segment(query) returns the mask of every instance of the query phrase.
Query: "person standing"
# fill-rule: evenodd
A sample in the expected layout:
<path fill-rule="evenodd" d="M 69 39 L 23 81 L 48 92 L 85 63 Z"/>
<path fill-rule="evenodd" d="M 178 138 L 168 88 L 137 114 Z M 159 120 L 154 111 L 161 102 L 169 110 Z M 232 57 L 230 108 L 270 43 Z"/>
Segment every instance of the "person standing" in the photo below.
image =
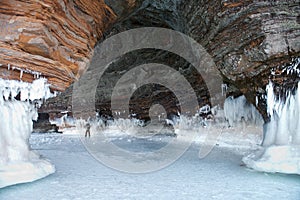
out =
<path fill-rule="evenodd" d="M 86 136 L 90 137 L 90 129 L 91 127 L 89 122 L 88 124 L 87 122 L 86 127 L 85 137 L 88 137 Z"/>

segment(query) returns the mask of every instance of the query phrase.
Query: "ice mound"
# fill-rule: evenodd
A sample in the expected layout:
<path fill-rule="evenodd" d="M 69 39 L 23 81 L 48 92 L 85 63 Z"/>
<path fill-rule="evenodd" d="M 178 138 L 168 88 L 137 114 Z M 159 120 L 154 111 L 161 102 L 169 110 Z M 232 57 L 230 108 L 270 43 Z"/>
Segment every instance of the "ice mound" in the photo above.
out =
<path fill-rule="evenodd" d="M 45 177 L 55 172 L 55 168 L 49 161 L 45 159 L 41 159 L 39 155 L 35 154 L 34 152 L 30 152 L 31 156 L 29 156 L 28 160 L 24 160 L 24 161 L 21 160 L 10 162 L 9 163 L 4 165 L 0 164 L 0 188 L 21 183 L 31 182 Z"/>
<path fill-rule="evenodd" d="M 300 174 L 300 146 L 293 145 L 288 145 L 284 146 L 271 146 L 265 149 L 261 149 L 243 158 L 243 162 L 250 168 L 254 169 L 258 171 L 268 172 L 275 173 Z"/>

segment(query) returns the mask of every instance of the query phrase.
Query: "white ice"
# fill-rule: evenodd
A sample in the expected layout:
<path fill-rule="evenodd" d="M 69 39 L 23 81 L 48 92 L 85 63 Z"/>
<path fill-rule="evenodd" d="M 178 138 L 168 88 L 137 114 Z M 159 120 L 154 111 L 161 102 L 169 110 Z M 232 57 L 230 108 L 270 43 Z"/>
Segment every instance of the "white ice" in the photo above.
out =
<path fill-rule="evenodd" d="M 43 78 L 40 78 L 35 80 L 31 83 L 13 80 L 5 80 L 0 78 L 0 95 L 1 97 L 2 93 L 5 98 L 5 100 L 8 100 L 9 96 L 15 97 L 20 91 L 21 97 L 21 101 L 32 100 L 30 101 L 41 99 L 45 99 L 50 98 L 54 96 L 55 95 L 50 92 L 49 84 L 47 83 L 47 79 Z M 3 98 L 0 98 L 0 102 L 1 100 Z"/>
<path fill-rule="evenodd" d="M 267 110 L 270 116 L 270 121 L 264 127 L 264 138 L 263 145 L 265 148 L 259 151 L 253 153 L 243 159 L 244 163 L 249 167 L 259 171 L 272 172 L 276 172 L 292 174 L 300 174 L 300 81 L 298 84 L 298 89 L 294 95 L 290 93 L 287 94 L 285 101 L 276 98 L 274 91 L 272 82 L 271 81 L 267 87 Z"/>
<path fill-rule="evenodd" d="M 33 124 L 32 120 L 37 120 L 38 114 L 35 106 L 28 101 L 31 100 L 37 100 L 51 96 L 49 88 L 46 83 L 45 79 L 41 79 L 35 80 L 32 84 L 15 81 L 11 81 L 0 79 L 0 156 L 0 188 L 14 184 L 33 181 L 44 177 L 54 172 L 55 170 L 53 165 L 47 160 L 42 158 L 36 153 L 30 150 L 28 141 L 32 130 Z M 14 97 L 18 95 L 21 91 L 21 101 L 14 100 Z"/>
<path fill-rule="evenodd" d="M 227 97 L 224 103 L 224 111 L 225 117 L 228 121 L 229 126 L 235 126 L 244 122 L 244 123 L 253 124 L 259 126 L 263 125 L 263 121 L 262 117 L 255 107 L 247 101 L 244 95 L 234 98 L 233 96 Z"/>

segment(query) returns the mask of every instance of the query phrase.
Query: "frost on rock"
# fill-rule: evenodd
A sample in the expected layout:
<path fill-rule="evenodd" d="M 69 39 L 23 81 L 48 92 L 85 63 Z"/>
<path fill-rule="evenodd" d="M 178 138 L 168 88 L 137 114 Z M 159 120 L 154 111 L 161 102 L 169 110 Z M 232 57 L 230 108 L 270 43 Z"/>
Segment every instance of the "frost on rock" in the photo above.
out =
<path fill-rule="evenodd" d="M 288 93 L 285 100 L 277 99 L 274 93 L 273 85 L 271 81 L 267 87 L 267 110 L 271 121 L 264 125 L 264 138 L 263 145 L 265 148 L 248 156 L 243 158 L 243 162 L 249 167 L 259 171 L 274 172 L 293 174 L 300 174 L 300 81 L 298 84 L 298 88 L 295 94 Z"/>
<path fill-rule="evenodd" d="M 33 181 L 44 177 L 54 172 L 55 170 L 54 166 L 47 160 L 43 159 L 29 148 L 29 139 L 33 126 L 32 120 L 37 120 L 38 115 L 36 107 L 29 101 L 38 100 L 49 97 L 52 95 L 47 84 L 45 79 L 41 79 L 35 80 L 32 84 L 16 81 L 0 80 L 0 151 L 0 188 L 15 184 Z M 20 101 L 15 100 L 16 95 L 20 95 Z"/>

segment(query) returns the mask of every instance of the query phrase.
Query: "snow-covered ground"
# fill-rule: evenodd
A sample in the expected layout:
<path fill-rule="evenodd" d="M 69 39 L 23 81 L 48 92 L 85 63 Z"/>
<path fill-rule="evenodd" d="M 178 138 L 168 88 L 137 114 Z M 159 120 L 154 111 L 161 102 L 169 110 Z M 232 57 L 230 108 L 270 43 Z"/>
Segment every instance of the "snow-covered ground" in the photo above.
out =
<path fill-rule="evenodd" d="M 257 148 L 256 143 L 260 143 L 261 137 L 257 135 L 243 134 L 241 130 L 238 130 L 239 135 L 231 135 L 235 130 L 229 129 L 220 136 L 218 144 L 208 156 L 203 159 L 198 159 L 198 154 L 201 143 L 201 138 L 194 143 L 183 156 L 170 166 L 159 171 L 145 174 L 129 174 L 120 172 L 107 167 L 96 160 L 87 152 L 80 139 L 77 134 L 32 134 L 30 140 L 31 148 L 50 160 L 56 167 L 57 172 L 43 179 L 30 183 L 16 185 L 0 189 L 0 200 L 39 199 L 66 199 L 139 199 L 233 199 L 271 199 L 300 200 L 300 175 L 270 174 L 253 171 L 240 165 L 242 157 Z M 118 136 L 114 138 L 118 141 L 118 145 L 127 146 L 134 146 L 134 148 L 143 148 L 145 142 L 148 147 L 161 145 L 160 139 L 153 141 L 142 140 Z M 240 141 L 244 141 L 242 145 L 236 146 Z"/>

